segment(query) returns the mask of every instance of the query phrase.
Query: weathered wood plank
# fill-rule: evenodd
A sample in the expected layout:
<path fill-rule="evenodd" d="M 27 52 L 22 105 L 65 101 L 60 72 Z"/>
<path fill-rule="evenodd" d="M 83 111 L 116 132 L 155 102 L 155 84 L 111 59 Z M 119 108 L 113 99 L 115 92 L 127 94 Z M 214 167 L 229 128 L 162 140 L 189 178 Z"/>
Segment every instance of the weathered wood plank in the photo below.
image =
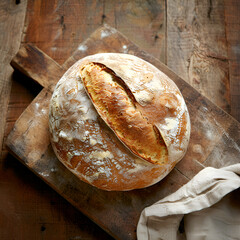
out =
<path fill-rule="evenodd" d="M 0 2 L 0 30 L 1 34 L 0 35 L 0 112 L 1 110 L 0 119 L 0 157 L 2 154 L 2 149 L 4 132 L 6 120 L 7 111 L 7 107 L 9 99 L 11 86 L 11 79 L 12 69 L 9 64 L 13 56 L 15 55 L 19 48 L 21 39 L 21 35 L 24 22 L 24 18 L 26 10 L 26 1 L 22 1 L 22 4 L 17 4 L 13 1 L 4 0 Z"/>
<path fill-rule="evenodd" d="M 240 11 L 240 1 L 234 0 L 225 0 L 225 15 L 226 29 L 226 33 L 228 45 L 229 67 L 230 92 L 231 100 L 231 115 L 240 121 L 240 19 L 239 15 Z"/>
<path fill-rule="evenodd" d="M 49 56 L 57 62 L 61 64 L 67 59 L 83 40 L 84 40 L 98 27 L 102 24 L 103 5 L 103 1 L 81 1 L 75 0 L 69 1 L 51 0 L 53 1 L 29 0 L 28 5 L 28 9 L 26 17 L 26 31 L 23 37 L 23 41 L 29 43 L 33 43 Z"/>
<path fill-rule="evenodd" d="M 155 57 L 165 63 L 165 40 L 166 42 L 165 33 L 166 28 L 165 13 L 165 0 L 138 1 L 120 0 L 122 1 L 105 1 L 103 9 L 103 22 L 108 24 L 115 28 L 129 38 L 134 43 L 142 49 Z"/>
<path fill-rule="evenodd" d="M 137 1 L 128 1 L 124 0 L 118 1 L 106 1 L 102 0 L 98 1 L 80 1 L 75 0 L 71 1 L 34 1 L 30 0 L 28 4 L 28 10 L 26 20 L 26 31 L 23 38 L 25 43 L 33 43 L 57 62 L 61 65 L 75 51 L 79 44 L 87 38 L 95 30 L 104 23 L 106 23 L 116 28 L 132 40 L 136 44 L 145 51 L 151 54 L 165 63 L 165 0 Z"/>
<path fill-rule="evenodd" d="M 31 80 L 27 79 L 27 77 L 17 71 L 14 71 L 12 77 L 12 85 L 10 97 L 8 105 L 8 109 L 6 119 L 6 123 L 3 141 L 5 142 L 5 141 L 7 137 L 14 125 L 14 124 L 19 117 L 29 104 L 36 96 L 38 94 L 42 87 L 37 83 L 36 83 Z M 5 146 L 5 144 L 3 144 L 2 151 L 2 156 L 1 160 L 8 161 L 7 156 L 8 152 Z"/>
<path fill-rule="evenodd" d="M 217 105 L 230 113 L 229 71 L 228 62 L 227 41 L 225 32 L 224 11 L 224 6 L 223 1 L 219 0 L 190 1 L 184 0 L 179 1 L 173 0 L 167 0 L 167 65 L 180 76 L 194 87 L 201 93 L 213 101 Z"/>
<path fill-rule="evenodd" d="M 40 84 L 42 87 L 47 88 L 53 91 L 53 90 L 58 79 L 60 79 L 63 74 L 65 71 L 61 66 L 54 61 L 48 56 L 39 49 L 35 47 L 30 44 L 23 44 L 19 50 L 16 56 L 12 59 L 11 64 L 14 68 L 20 71 Z"/>

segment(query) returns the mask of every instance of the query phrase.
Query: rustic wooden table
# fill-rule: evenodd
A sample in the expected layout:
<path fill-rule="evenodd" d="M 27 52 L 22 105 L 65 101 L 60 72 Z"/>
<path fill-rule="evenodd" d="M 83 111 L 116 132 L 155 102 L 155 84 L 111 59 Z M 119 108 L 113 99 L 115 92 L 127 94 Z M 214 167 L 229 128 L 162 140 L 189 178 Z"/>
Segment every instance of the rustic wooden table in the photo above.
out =
<path fill-rule="evenodd" d="M 236 0 L 185 1 L 171 0 L 139 1 L 115 1 L 107 0 L 97 1 L 77 0 L 67 1 L 57 0 L 47 1 L 1 0 L 0 5 L 0 93 L 0 105 L 2 113 L 0 117 L 0 141 L 1 145 L 0 172 L 0 239 L 112 239 L 106 233 L 73 207 L 7 152 L 4 142 L 13 125 L 16 120 L 41 89 L 38 85 L 21 80 L 21 75 L 15 74 L 9 64 L 22 42 L 33 43 L 55 60 L 61 64 L 67 59 L 83 40 L 87 38 L 96 29 L 104 23 L 116 28 L 141 48 L 163 62 L 184 79 L 215 103 L 240 121 L 240 42 L 240 2 Z"/>

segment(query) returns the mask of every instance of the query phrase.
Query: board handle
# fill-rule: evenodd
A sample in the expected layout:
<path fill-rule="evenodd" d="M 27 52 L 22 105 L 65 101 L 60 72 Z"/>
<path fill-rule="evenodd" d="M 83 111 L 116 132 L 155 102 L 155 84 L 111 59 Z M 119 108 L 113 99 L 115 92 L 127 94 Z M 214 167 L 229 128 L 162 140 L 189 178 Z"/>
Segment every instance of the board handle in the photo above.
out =
<path fill-rule="evenodd" d="M 38 83 L 43 87 L 53 91 L 54 88 L 59 79 L 61 78 L 65 71 L 63 67 L 59 65 L 59 64 L 46 54 L 34 45 L 29 43 L 27 44 L 22 44 L 18 52 L 11 62 L 11 66 L 21 72 L 25 75 L 29 77 Z"/>

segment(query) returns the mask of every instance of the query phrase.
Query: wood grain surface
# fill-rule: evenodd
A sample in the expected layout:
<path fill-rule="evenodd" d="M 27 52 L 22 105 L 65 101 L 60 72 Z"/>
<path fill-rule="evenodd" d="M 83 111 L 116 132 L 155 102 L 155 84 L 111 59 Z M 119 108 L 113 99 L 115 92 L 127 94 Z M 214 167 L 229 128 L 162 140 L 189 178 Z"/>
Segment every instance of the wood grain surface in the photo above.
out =
<path fill-rule="evenodd" d="M 235 117 L 240 122 L 240 42 L 240 19 L 239 15 L 240 11 L 240 2 L 232 0 L 229 1 L 225 0 L 225 12 L 226 32 L 226 36 L 228 44 L 228 49 L 229 71 L 230 90 L 231 110 L 231 115 Z"/>
<path fill-rule="evenodd" d="M 27 12 L 24 29 L 21 27 L 23 23 L 26 9 L 26 0 L 19 1 L 5 0 L 0 2 L 0 27 L 1 31 L 0 44 L 1 54 L 0 58 L 1 102 L 1 124 L 0 139 L 1 143 L 8 134 L 19 116 L 41 89 L 38 85 L 26 80 L 22 75 L 16 73 L 11 77 L 10 59 L 18 49 L 21 35 L 23 33 L 22 42 L 32 42 L 61 65 L 69 57 L 82 41 L 88 37 L 98 27 L 106 23 L 118 29 L 141 48 L 167 64 L 171 64 L 171 68 L 181 76 L 181 68 L 187 76 L 185 80 L 190 83 L 213 101 L 220 100 L 221 106 L 240 121 L 239 100 L 239 71 L 240 67 L 239 52 L 239 15 L 240 7 L 238 1 L 208 1 L 201 7 L 197 1 L 181 1 L 181 6 L 177 5 L 178 1 L 53 1 L 28 1 Z M 27 169 L 7 153 L 4 143 L 1 152 L 1 172 L 0 183 L 1 187 L 0 226 L 0 239 L 53 239 L 53 236 L 59 239 L 108 239 L 107 235 L 75 209 Z M 226 60 L 215 59 L 207 56 L 210 47 L 205 40 L 208 34 L 222 42 Z M 198 57 L 201 65 L 205 65 L 209 72 L 198 72 Z M 172 60 L 172 65 L 168 60 L 176 49 L 179 62 Z M 213 50 L 217 58 L 221 57 L 218 43 Z M 208 95 L 208 88 L 215 90 L 215 84 L 219 87 L 217 91 L 213 91 L 216 96 Z M 192 60 L 192 71 L 188 71 L 189 55 Z M 231 127 L 231 136 L 237 136 L 236 128 Z M 195 20 L 191 18 L 191 9 L 194 10 Z M 206 25 L 203 32 L 194 28 L 195 23 L 200 30 Z M 203 51 L 195 41 L 200 41 L 200 47 L 204 46 Z M 217 62 L 216 75 L 213 66 Z M 11 81 L 12 83 L 12 91 L 9 99 Z M 225 154 L 221 150 L 220 156 Z M 229 65 L 226 70 L 226 61 Z M 187 48 L 193 49 L 187 52 Z M 178 41 L 174 40 L 177 35 Z M 216 148 L 215 154 L 219 153 Z M 172 9 L 168 7 L 175 5 Z M 211 17 L 206 19 L 206 15 Z"/>
<path fill-rule="evenodd" d="M 19 69 L 25 74 L 41 84 L 44 88 L 18 119 L 7 140 L 7 145 L 11 152 L 25 165 L 77 208 L 95 222 L 116 239 L 135 239 L 137 222 L 143 208 L 154 203 L 159 199 L 175 191 L 190 179 L 205 166 L 222 167 L 239 162 L 240 149 L 238 143 L 240 136 L 234 133 L 240 129 L 240 124 L 234 119 L 203 96 L 158 60 L 144 52 L 116 30 L 108 26 L 104 26 L 95 31 L 88 39 L 84 41 L 66 62 L 61 67 L 57 65 L 45 54 L 36 47 L 26 44 L 22 45 L 18 53 L 11 63 L 15 68 Z M 183 159 L 165 179 L 151 187 L 139 190 L 124 192 L 108 192 L 96 189 L 80 181 L 58 161 L 52 149 L 49 138 L 48 121 L 48 107 L 52 92 L 52 86 L 58 82 L 58 77 L 53 81 L 57 71 L 60 75 L 80 58 L 98 52 L 123 52 L 135 55 L 153 64 L 172 79 L 177 85 L 181 91 L 188 107 L 191 121 L 191 137 L 188 151 Z M 45 75 L 39 64 L 50 70 Z M 44 85 L 48 83 L 49 87 Z"/>
<path fill-rule="evenodd" d="M 0 118 L 0 143 L 2 147 L 3 144 L 4 129 L 6 122 L 7 108 L 9 100 L 11 87 L 11 75 L 13 71 L 9 64 L 14 55 L 16 54 L 19 48 L 21 40 L 21 31 L 17 31 L 23 28 L 24 20 L 26 9 L 26 1 L 20 5 L 16 5 L 13 1 L 10 2 L 6 0 L 0 2 L 0 30 L 1 34 L 0 39 L 0 98 L 1 113 Z M 1 147 L 0 155 L 3 152 Z M 11 29 L 11 31 L 8 30 Z"/>
<path fill-rule="evenodd" d="M 177 73 L 177 74 L 194 87 L 202 94 L 210 99 L 217 105 L 229 113 L 230 111 L 229 69 L 227 45 L 227 41 L 225 32 L 224 5 L 223 1 L 211 1 L 207 0 L 199 1 L 176 1 L 168 1 L 167 16 L 167 44 L 168 48 L 167 55 L 167 65 Z"/>

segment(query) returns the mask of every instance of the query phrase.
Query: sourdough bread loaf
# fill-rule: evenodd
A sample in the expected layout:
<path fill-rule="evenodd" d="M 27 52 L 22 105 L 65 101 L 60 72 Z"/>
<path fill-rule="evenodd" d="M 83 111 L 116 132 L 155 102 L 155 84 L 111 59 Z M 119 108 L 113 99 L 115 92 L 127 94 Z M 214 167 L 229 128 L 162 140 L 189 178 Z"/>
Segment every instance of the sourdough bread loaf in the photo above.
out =
<path fill-rule="evenodd" d="M 171 79 L 148 62 L 134 56 L 126 54 L 108 53 L 102 53 L 83 58 L 77 62 L 65 73 L 56 86 L 50 103 L 49 120 L 50 137 L 53 148 L 59 160 L 80 179 L 98 188 L 111 191 L 123 191 L 147 187 L 161 180 L 171 171 L 177 162 L 181 160 L 187 150 L 190 134 L 190 122 L 187 107 L 179 90 Z"/>

